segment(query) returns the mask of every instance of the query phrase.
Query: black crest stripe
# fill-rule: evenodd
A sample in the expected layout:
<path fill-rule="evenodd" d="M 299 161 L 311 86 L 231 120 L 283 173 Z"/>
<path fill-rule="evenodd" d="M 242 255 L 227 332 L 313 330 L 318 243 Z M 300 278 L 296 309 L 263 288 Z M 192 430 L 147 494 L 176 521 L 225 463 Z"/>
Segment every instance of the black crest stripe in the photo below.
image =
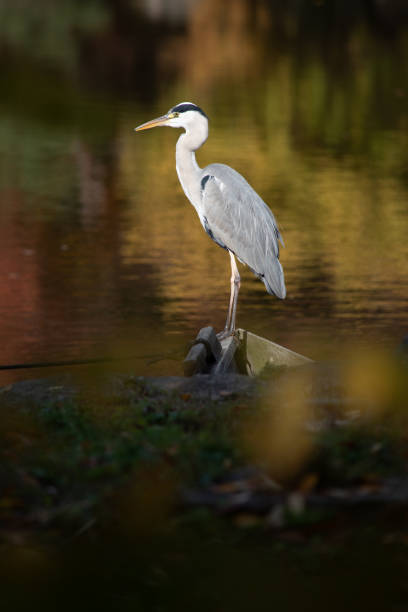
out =
<path fill-rule="evenodd" d="M 207 116 L 201 108 L 191 103 L 181 103 L 171 109 L 171 112 L 176 112 L 180 113 L 188 111 L 194 111 L 198 112 L 204 116 L 204 117 L 208 118 Z"/>

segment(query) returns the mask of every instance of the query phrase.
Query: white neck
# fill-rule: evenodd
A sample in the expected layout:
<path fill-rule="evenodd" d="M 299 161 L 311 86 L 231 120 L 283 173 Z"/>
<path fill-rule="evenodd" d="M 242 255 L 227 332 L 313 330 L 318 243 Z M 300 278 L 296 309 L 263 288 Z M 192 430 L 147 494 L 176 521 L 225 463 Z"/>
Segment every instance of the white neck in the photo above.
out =
<path fill-rule="evenodd" d="M 200 214 L 201 195 L 200 178 L 201 169 L 198 165 L 195 158 L 195 151 L 204 143 L 208 136 L 208 125 L 206 120 L 194 125 L 194 131 L 186 127 L 186 132 L 179 137 L 176 147 L 176 167 L 178 176 L 183 189 L 186 195 L 199 214 Z"/>

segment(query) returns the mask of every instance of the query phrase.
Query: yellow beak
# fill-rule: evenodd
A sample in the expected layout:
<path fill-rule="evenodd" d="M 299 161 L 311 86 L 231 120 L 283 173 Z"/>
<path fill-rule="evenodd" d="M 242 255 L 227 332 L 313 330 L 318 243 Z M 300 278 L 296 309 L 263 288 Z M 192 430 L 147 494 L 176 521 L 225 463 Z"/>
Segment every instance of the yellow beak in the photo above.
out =
<path fill-rule="evenodd" d="M 140 131 L 150 129 L 159 126 L 163 125 L 169 118 L 167 115 L 164 115 L 140 125 L 137 127 L 133 129 L 136 131 Z"/>

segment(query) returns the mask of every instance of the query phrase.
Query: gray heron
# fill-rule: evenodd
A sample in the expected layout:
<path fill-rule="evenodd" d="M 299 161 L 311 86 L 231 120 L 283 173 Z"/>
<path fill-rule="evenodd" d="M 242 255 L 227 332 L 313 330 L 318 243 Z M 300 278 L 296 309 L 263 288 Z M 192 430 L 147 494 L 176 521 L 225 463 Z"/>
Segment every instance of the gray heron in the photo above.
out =
<path fill-rule="evenodd" d="M 279 242 L 283 243 L 274 215 L 266 204 L 241 175 L 229 166 L 217 163 L 213 163 L 201 169 L 196 162 L 195 151 L 203 145 L 208 136 L 208 117 L 201 108 L 190 102 L 183 102 L 173 107 L 164 115 L 136 127 L 136 131 L 162 126 L 185 129 L 176 143 L 176 171 L 185 194 L 195 209 L 203 227 L 212 240 L 229 253 L 231 265 L 231 291 L 227 318 L 224 330 L 217 337 L 222 338 L 234 334 L 237 302 L 240 285 L 240 277 L 235 257 L 242 263 L 246 264 L 264 283 L 267 291 L 281 299 L 285 299 L 286 293 L 283 270 L 279 260 Z"/>

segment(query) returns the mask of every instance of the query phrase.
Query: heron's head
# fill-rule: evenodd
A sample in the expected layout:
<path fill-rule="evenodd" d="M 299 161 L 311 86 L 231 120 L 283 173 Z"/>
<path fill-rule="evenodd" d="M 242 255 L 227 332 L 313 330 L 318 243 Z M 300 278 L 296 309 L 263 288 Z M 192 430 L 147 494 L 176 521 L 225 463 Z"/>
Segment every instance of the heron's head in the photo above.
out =
<path fill-rule="evenodd" d="M 135 128 L 136 131 L 139 131 L 161 126 L 167 126 L 175 128 L 183 128 L 187 131 L 199 128 L 208 130 L 208 118 L 202 109 L 196 105 L 190 102 L 182 102 L 169 110 L 166 114 L 141 125 Z"/>

